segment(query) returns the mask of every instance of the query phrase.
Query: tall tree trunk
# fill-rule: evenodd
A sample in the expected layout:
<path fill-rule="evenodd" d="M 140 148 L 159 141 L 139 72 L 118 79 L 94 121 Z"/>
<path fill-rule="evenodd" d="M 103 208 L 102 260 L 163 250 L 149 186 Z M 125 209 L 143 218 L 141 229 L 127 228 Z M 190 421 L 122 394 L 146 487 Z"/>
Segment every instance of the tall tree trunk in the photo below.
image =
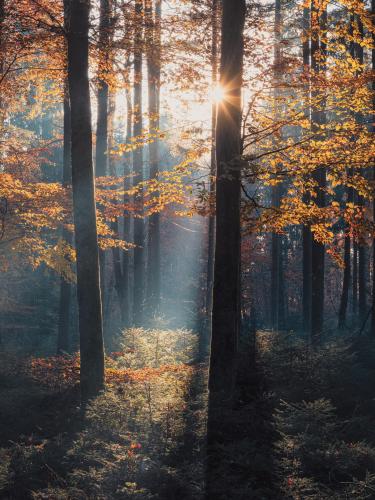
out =
<path fill-rule="evenodd" d="M 239 293 L 240 281 L 240 225 L 241 147 L 241 100 L 243 61 L 243 32 L 245 16 L 245 0 L 223 0 L 223 7 L 221 64 L 220 71 L 220 83 L 225 93 L 224 98 L 218 106 L 216 141 L 217 173 L 216 196 L 216 234 L 214 276 L 211 353 L 209 375 L 210 404 L 222 403 L 231 399 L 233 392 L 236 370 L 236 362 L 240 315 Z"/>
<path fill-rule="evenodd" d="M 353 246 L 353 266 L 352 289 L 352 310 L 354 322 L 355 325 L 357 323 L 358 315 L 358 245 L 356 241 L 354 241 Z"/>
<path fill-rule="evenodd" d="M 137 28 L 135 31 L 134 42 L 134 122 L 133 134 L 135 138 L 142 135 L 142 84 L 143 36 L 143 0 L 135 0 L 135 20 Z M 134 243 L 136 246 L 134 250 L 134 285 L 133 290 L 134 294 L 133 307 L 133 322 L 137 327 L 143 324 L 143 309 L 145 276 L 144 267 L 144 222 L 143 218 L 135 217 L 134 222 Z M 142 183 L 144 178 L 143 169 L 143 147 L 137 147 L 133 153 L 133 165 L 135 176 L 135 183 Z M 135 201 L 141 211 L 143 207 L 143 192 L 141 187 L 139 194 Z"/>
<path fill-rule="evenodd" d="M 372 260 L 372 335 L 375 336 L 375 231 L 374 233 L 372 247 L 372 253 L 373 251 Z M 371 53 L 372 72 L 375 72 L 375 35 L 373 30 L 372 38 L 373 46 Z M 372 19 L 373 29 L 375 24 L 374 18 L 375 4 L 375 0 L 372 0 L 371 5 Z M 372 83 L 373 97 L 373 109 L 375 109 L 375 82 L 373 79 Z M 374 232 L 375 230 L 375 198 L 373 198 L 373 216 Z M 373 116 L 372 132 L 375 133 L 375 116 Z M 375 181 L 375 164 L 373 170 L 373 177 Z"/>
<path fill-rule="evenodd" d="M 94 173 L 92 157 L 92 142 L 91 109 L 88 70 L 88 37 L 90 4 L 89 0 L 72 0 L 70 6 L 70 28 L 68 34 L 68 75 L 71 110 L 71 144 L 72 166 L 73 207 L 77 262 L 77 286 L 79 321 L 81 366 L 80 371 L 81 393 L 84 402 L 97 395 L 104 385 L 104 353 L 102 329 L 102 318 L 98 247 L 96 219 Z"/>
<path fill-rule="evenodd" d="M 146 13 L 147 27 L 146 31 L 147 43 L 148 88 L 149 124 L 149 130 L 150 134 L 158 134 L 160 125 L 160 75 L 161 53 L 161 8 L 162 4 L 161 0 L 155 0 L 155 16 L 153 12 L 152 0 L 146 0 Z M 160 213 L 154 213 L 149 218 L 148 266 L 148 271 L 147 275 L 148 281 L 148 304 L 151 314 L 157 313 L 160 308 Z M 156 137 L 149 145 L 150 171 L 150 179 L 156 179 L 158 174 L 159 166 L 159 141 Z"/>
<path fill-rule="evenodd" d="M 57 354 L 61 354 L 65 352 L 69 352 L 70 346 L 70 316 L 72 289 L 71 284 L 61 275 L 60 282 L 59 317 L 58 324 L 57 349 Z M 69 93 L 69 85 L 66 78 L 64 84 L 63 117 L 63 173 L 62 183 L 65 188 L 71 184 L 71 115 Z M 64 0 L 64 27 L 67 32 L 69 25 L 69 0 Z M 72 244 L 71 234 L 65 227 L 62 232 L 62 239 Z M 67 63 L 67 46 L 65 45 L 66 65 Z"/>
<path fill-rule="evenodd" d="M 59 313 L 57 348 L 57 355 L 65 352 L 69 352 L 70 344 L 70 333 L 69 329 L 70 317 L 70 309 L 72 290 L 71 284 L 62 276 L 60 279 L 60 290 Z M 71 183 L 71 113 L 70 106 L 68 82 L 64 82 L 64 96 L 63 111 L 64 115 L 63 134 L 63 186 L 66 187 Z M 72 240 L 70 232 L 64 227 L 62 235 L 63 240 L 71 244 Z"/>
<path fill-rule="evenodd" d="M 224 92 L 224 98 L 218 105 L 216 136 L 217 181 L 216 186 L 216 231 L 213 297 L 211 349 L 208 386 L 209 390 L 207 432 L 208 453 L 207 466 L 207 498 L 215 499 L 215 475 L 218 447 L 227 434 L 230 423 L 223 421 L 223 409 L 231 405 L 233 400 L 236 376 L 238 342 L 240 323 L 240 277 L 241 246 L 240 215 L 241 189 L 241 157 L 242 149 L 241 130 L 242 108 L 241 96 L 242 90 L 244 46 L 244 38 L 243 34 L 246 11 L 246 0 L 222 0 L 222 10 L 220 84 Z"/>
<path fill-rule="evenodd" d="M 208 326 L 210 328 L 212 311 L 212 289 L 213 283 L 214 261 L 215 229 L 215 223 L 214 206 L 210 206 L 210 212 L 208 224 L 208 251 L 206 305 L 206 312 L 209 320 Z M 211 25 L 212 31 L 211 35 L 212 39 L 211 46 L 211 83 L 213 91 L 217 87 L 218 75 L 218 26 L 219 0 L 212 0 L 212 6 Z M 216 162 L 216 131 L 217 109 L 218 103 L 213 99 L 211 110 L 211 150 L 210 173 L 210 199 L 212 203 L 215 192 Z"/>
<path fill-rule="evenodd" d="M 312 281 L 311 306 L 311 327 L 310 332 L 312 344 L 316 344 L 320 342 L 323 330 L 324 312 L 324 286 L 325 264 L 325 250 L 324 245 L 313 238 L 312 243 L 311 259 Z M 311 49 L 311 63 L 313 71 L 316 73 L 325 71 L 326 55 L 326 45 L 323 39 L 326 36 L 325 31 L 327 15 L 326 10 L 319 12 L 315 4 L 311 5 L 311 13 L 313 17 L 312 26 L 316 26 L 316 20 L 319 15 L 318 26 L 320 27 L 312 32 Z M 319 166 L 314 172 L 313 177 L 316 183 L 316 203 L 319 208 L 325 207 L 326 170 L 323 166 Z M 325 122 L 325 111 L 317 108 L 315 103 L 311 113 L 312 129 L 317 134 L 319 125 Z"/>
<path fill-rule="evenodd" d="M 125 327 L 129 326 L 131 321 L 130 308 L 129 282 L 130 278 L 129 272 L 130 266 L 130 251 L 124 251 L 122 257 L 122 286 L 123 290 L 121 296 L 122 296 L 123 304 L 121 309 L 122 313 L 122 322 Z M 127 112 L 127 122 L 126 143 L 131 144 L 132 130 L 133 110 L 130 92 L 127 88 L 126 92 Z M 126 177 L 132 172 L 132 157 L 131 153 L 127 153 L 124 159 L 124 190 L 126 191 L 129 186 L 129 178 Z M 123 229 L 124 241 L 129 242 L 131 237 L 130 214 L 126 209 L 124 212 L 124 225 Z M 125 195 L 124 203 L 130 203 L 129 197 Z"/>
<path fill-rule="evenodd" d="M 110 0 L 100 0 L 99 40 L 99 59 L 98 76 L 97 99 L 97 118 L 96 141 L 95 166 L 95 171 L 96 177 L 103 177 L 107 175 L 108 169 L 108 110 L 109 88 L 106 79 L 106 75 L 108 72 L 108 62 L 110 15 Z M 100 272 L 102 301 L 104 305 L 107 299 L 105 296 L 105 274 L 106 258 L 105 251 L 100 249 L 99 252 Z M 106 324 L 106 307 L 103 307 L 103 323 Z"/>
<path fill-rule="evenodd" d="M 359 303 L 359 318 L 361 323 L 365 320 L 367 313 L 367 294 L 366 290 L 367 276 L 367 253 L 365 243 L 362 237 L 359 243 L 358 262 L 358 281 Z M 357 43 L 355 48 L 356 58 L 361 65 L 363 65 L 364 59 L 364 54 L 363 49 L 360 44 Z M 361 38 L 363 38 L 363 26 L 360 18 L 357 14 L 358 29 Z M 365 200 L 362 196 L 358 196 L 358 205 L 364 208 L 365 204 Z M 359 112 L 357 118 L 359 123 L 363 122 L 363 118 Z M 365 175 L 362 168 L 360 170 L 361 175 Z"/>
<path fill-rule="evenodd" d="M 350 234 L 346 233 L 344 243 L 344 269 L 342 290 L 340 302 L 338 322 L 338 328 L 340 329 L 344 328 L 346 320 L 347 307 L 348 303 L 350 282 L 351 274 L 351 241 Z M 349 229 L 346 226 L 346 232 Z"/>
<path fill-rule="evenodd" d="M 102 177 L 107 175 L 108 167 L 108 107 L 109 95 L 108 84 L 106 80 L 106 76 L 108 72 L 109 29 L 110 17 L 110 5 L 109 0 L 100 0 L 99 42 L 99 57 L 98 78 L 97 101 L 97 118 L 96 141 L 95 170 L 96 177 Z"/>
<path fill-rule="evenodd" d="M 310 224 L 304 224 L 302 230 L 302 257 L 303 261 L 302 266 L 302 280 L 303 278 L 302 295 L 303 323 L 303 329 L 306 333 L 310 331 L 311 317 L 311 292 L 312 290 L 311 262 L 312 237 Z M 305 86 L 305 103 L 304 114 L 305 118 L 310 119 L 310 9 L 306 7 L 303 10 L 303 41 L 302 48 L 303 64 L 306 81 Z M 304 194 L 303 199 L 304 203 L 308 204 L 310 200 L 309 194 Z"/>
<path fill-rule="evenodd" d="M 281 235 L 273 231 L 271 238 L 271 301 L 272 327 L 275 332 L 280 329 L 280 281 L 282 270 Z M 281 24 L 282 20 L 281 13 L 281 0 L 275 0 L 274 36 L 275 37 L 274 46 L 274 98 L 275 102 L 274 111 L 276 125 L 278 118 L 278 107 L 279 87 L 281 76 L 281 45 L 282 29 Z M 278 184 L 272 187 L 272 205 L 276 208 L 280 208 L 281 198 L 281 186 Z"/>
<path fill-rule="evenodd" d="M 215 195 L 216 171 L 216 129 L 217 111 L 218 103 L 213 95 L 211 110 L 211 147 L 210 170 L 209 188 L 210 200 L 210 211 L 208 220 L 207 251 L 207 268 L 206 289 L 205 306 L 206 320 L 199 333 L 199 358 L 202 362 L 206 357 L 209 344 L 209 339 L 212 322 L 212 299 L 213 287 L 214 265 L 215 237 L 215 229 L 216 223 L 214 199 Z M 219 42 L 218 37 L 219 23 L 219 0 L 212 0 L 211 10 L 211 82 L 213 93 L 218 86 L 218 46 Z"/>

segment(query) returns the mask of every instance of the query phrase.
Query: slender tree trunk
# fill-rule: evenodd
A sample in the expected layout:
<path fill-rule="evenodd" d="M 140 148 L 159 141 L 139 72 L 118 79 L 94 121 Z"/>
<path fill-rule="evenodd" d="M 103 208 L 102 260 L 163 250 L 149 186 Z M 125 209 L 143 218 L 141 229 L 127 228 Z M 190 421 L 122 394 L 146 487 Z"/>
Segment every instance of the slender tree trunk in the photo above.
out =
<path fill-rule="evenodd" d="M 135 31 L 134 44 L 134 126 L 133 132 L 134 137 L 139 137 L 142 133 L 143 124 L 142 115 L 142 71 L 143 49 L 142 45 L 143 41 L 143 0 L 135 0 L 135 17 L 137 29 Z M 144 288 L 145 281 L 144 264 L 144 220 L 139 217 L 135 217 L 134 222 L 134 243 L 136 247 L 134 250 L 134 285 L 133 290 L 134 294 L 133 307 L 133 322 L 137 327 L 143 324 Z M 137 147 L 133 154 L 133 165 L 135 176 L 135 183 L 142 183 L 144 178 L 143 169 L 143 147 Z M 141 211 L 143 207 L 143 192 L 141 187 L 140 192 L 135 201 Z"/>
<path fill-rule="evenodd" d="M 272 327 L 274 331 L 278 331 L 280 327 L 280 281 L 282 270 L 281 237 L 278 233 L 273 232 L 271 238 L 271 303 Z M 275 15 L 274 34 L 275 38 L 274 45 L 274 76 L 275 122 L 277 123 L 279 113 L 278 108 L 279 87 L 281 76 L 281 45 L 282 29 L 281 24 L 282 20 L 281 15 L 281 0 L 275 0 Z M 278 184 L 272 187 L 272 204 L 276 209 L 280 208 L 281 198 L 281 186 Z"/>
<path fill-rule="evenodd" d="M 121 309 L 122 313 L 122 322 L 125 327 L 129 326 L 131 321 L 130 308 L 129 282 L 130 280 L 129 272 L 130 266 L 130 251 L 124 251 L 122 255 L 122 284 L 123 290 L 121 296 L 122 296 L 123 304 Z M 127 122 L 126 143 L 131 144 L 132 130 L 133 110 L 130 91 L 126 89 L 127 115 Z M 127 153 L 124 160 L 125 161 L 124 166 L 124 186 L 125 192 L 129 187 L 129 178 L 126 177 L 132 172 L 132 154 Z M 124 233 L 124 241 L 129 242 L 131 238 L 130 215 L 130 211 L 124 210 L 124 225 L 123 229 Z M 125 194 L 124 203 L 130 203 L 129 197 Z"/>
<path fill-rule="evenodd" d="M 6 49 L 4 45 L 4 25 L 6 13 L 5 10 L 5 0 L 0 0 L 0 75 L 2 78 L 4 71 L 4 57 Z M 4 118 L 5 120 L 4 111 L 4 103 L 2 97 L 0 93 L 0 133 L 3 134 Z"/>
<path fill-rule="evenodd" d="M 72 289 L 71 284 L 61 275 L 60 283 L 59 318 L 58 325 L 57 348 L 57 354 L 61 354 L 65 352 L 69 352 L 70 346 L 70 333 L 69 329 Z M 71 183 L 71 115 L 69 93 L 69 84 L 66 78 L 64 82 L 63 120 L 63 173 L 62 183 L 65 188 Z M 64 0 L 64 28 L 68 32 L 69 24 L 69 0 Z M 65 227 L 62 232 L 62 238 L 69 243 L 72 243 L 72 238 L 70 233 Z M 65 44 L 66 58 L 66 62 L 68 57 L 67 48 Z"/>
<path fill-rule="evenodd" d="M 108 169 L 108 107 L 109 95 L 108 84 L 106 80 L 106 75 L 108 72 L 108 59 L 109 37 L 110 7 L 109 0 L 100 0 L 99 42 L 99 56 L 98 79 L 97 102 L 97 121 L 96 138 L 95 173 L 97 177 L 103 177 L 107 175 Z"/>
<path fill-rule="evenodd" d="M 107 175 L 108 169 L 108 111 L 109 89 L 106 77 L 108 70 L 109 31 L 110 15 L 110 0 L 100 0 L 99 40 L 99 58 L 98 77 L 97 100 L 97 118 L 96 141 L 95 166 L 95 171 L 96 177 L 103 177 Z M 105 296 L 105 277 L 106 255 L 104 250 L 99 249 L 100 274 L 102 302 L 105 304 L 107 299 Z M 106 325 L 106 307 L 103 307 L 103 324 Z"/>
<path fill-rule="evenodd" d="M 92 157 L 92 143 L 91 110 L 88 69 L 88 37 L 90 4 L 89 0 L 72 0 L 70 6 L 70 27 L 68 35 L 68 75 L 71 110 L 71 136 L 73 207 L 77 262 L 77 287 L 79 320 L 81 368 L 80 375 L 82 400 L 85 401 L 97 395 L 104 385 L 104 353 L 102 329 L 102 319 L 98 246 L 96 220 L 94 173 Z"/>
<path fill-rule="evenodd" d="M 320 343 L 323 330 L 324 314 L 324 286 L 325 264 L 325 250 L 324 245 L 313 238 L 312 243 L 311 259 L 312 279 L 311 310 L 311 328 L 310 332 L 312 344 Z M 312 68 L 315 73 L 325 71 L 325 59 L 326 47 L 324 42 L 326 19 L 327 15 L 326 10 L 319 14 L 317 7 L 312 5 L 311 10 L 314 20 L 311 26 L 315 25 L 316 16 L 319 16 L 319 29 L 313 32 L 311 43 L 311 60 Z M 316 185 L 316 203 L 319 208 L 325 207 L 326 171 L 324 165 L 316 169 L 313 175 Z M 311 114 L 312 129 L 316 134 L 318 130 L 318 126 L 325 122 L 325 112 L 321 109 L 317 109 L 315 104 Z M 320 36 L 323 32 L 323 37 Z"/>
<path fill-rule="evenodd" d="M 358 312 L 358 245 L 356 241 L 354 241 L 353 246 L 353 271 L 352 294 L 352 308 L 354 323 L 357 324 Z"/>
<path fill-rule="evenodd" d="M 160 75 L 161 53 L 161 0 L 155 0 L 155 16 L 153 13 L 152 0 L 147 0 L 146 5 L 147 9 L 146 16 L 148 26 L 146 30 L 147 46 L 148 81 L 149 131 L 151 135 L 159 132 L 160 124 Z M 148 306 L 152 314 L 158 313 L 160 306 L 160 215 L 158 212 L 153 214 L 149 217 L 148 271 L 147 275 L 148 281 Z M 150 179 L 156 179 L 158 174 L 159 166 L 159 141 L 156 137 L 149 145 L 150 169 Z"/>
<path fill-rule="evenodd" d="M 285 277 L 284 266 L 287 262 L 287 249 L 285 249 L 286 245 L 286 237 L 280 234 L 279 266 L 279 286 L 278 309 L 278 328 L 283 331 L 286 327 L 287 311 L 288 313 L 287 302 L 287 298 L 285 282 Z"/>
<path fill-rule="evenodd" d="M 366 291 L 367 273 L 367 254 L 366 250 L 365 243 L 361 242 L 359 246 L 358 259 L 358 291 L 359 319 L 361 324 L 365 320 L 367 313 L 367 295 Z"/>
<path fill-rule="evenodd" d="M 372 253 L 373 251 L 372 260 L 372 335 L 375 336 L 375 197 L 373 200 L 373 214 L 374 234 L 372 246 Z M 373 47 L 371 52 L 372 70 L 374 73 L 375 69 L 375 36 L 374 31 L 372 35 Z M 374 18 L 375 4 L 375 0 L 372 0 L 371 4 L 371 8 L 373 23 L 373 28 L 375 23 Z M 375 82 L 373 79 L 372 83 L 373 97 L 373 109 L 375 109 Z M 373 116 L 372 132 L 375 133 L 375 116 Z M 375 164 L 373 170 L 373 178 L 375 182 Z"/>
<path fill-rule="evenodd" d="M 71 284 L 62 276 L 60 279 L 59 321 L 58 325 L 57 354 L 60 354 L 64 352 L 69 352 L 70 344 L 70 333 L 69 329 L 70 317 L 71 291 Z M 68 82 L 66 81 L 64 85 L 64 100 L 63 111 L 64 115 L 63 160 L 63 186 L 66 187 L 71 183 L 71 115 Z M 65 227 L 62 234 L 62 238 L 66 241 L 71 244 L 72 240 L 70 232 Z"/>
<path fill-rule="evenodd" d="M 358 281 L 359 303 L 359 318 L 361 323 L 365 320 L 367 313 L 367 296 L 366 289 L 367 275 L 366 271 L 367 267 L 367 253 L 365 243 L 362 238 L 359 243 L 358 262 Z M 360 44 L 356 44 L 355 50 L 356 54 L 356 58 L 361 65 L 363 65 L 364 59 L 364 54 L 363 49 Z M 363 26 L 359 16 L 356 16 L 357 18 L 360 37 L 363 38 Z M 365 201 L 362 196 L 358 196 L 358 204 L 361 208 L 365 206 Z M 357 117 L 358 122 L 364 122 L 360 112 Z M 362 168 L 360 170 L 361 175 L 365 175 Z"/>
<path fill-rule="evenodd" d="M 349 234 L 346 233 L 344 243 L 344 270 L 343 279 L 342 292 L 340 302 L 338 324 L 338 328 L 340 329 L 344 328 L 346 320 L 346 315 L 349 295 L 349 291 L 351 274 L 351 260 L 350 256 L 351 250 L 351 239 Z"/>
<path fill-rule="evenodd" d="M 210 206 L 210 212 L 208 224 L 208 235 L 207 280 L 206 303 L 206 311 L 208 319 L 208 329 L 211 325 L 212 305 L 212 289 L 213 283 L 214 261 L 215 229 L 215 221 L 214 206 Z M 213 89 L 217 88 L 218 72 L 218 26 L 219 0 L 212 0 L 212 17 L 211 21 L 212 25 L 211 66 L 211 84 Z M 215 147 L 216 137 L 217 103 L 213 98 L 211 113 L 211 150 L 210 173 L 210 199 L 212 204 L 215 193 L 216 163 L 216 145 Z"/>
<path fill-rule="evenodd" d="M 311 273 L 311 260 L 312 238 L 311 229 L 309 224 L 304 224 L 302 230 L 302 280 L 303 278 L 302 295 L 303 323 L 303 329 L 306 333 L 310 331 L 311 315 L 311 298 L 312 286 L 311 282 L 312 278 Z M 304 114 L 306 119 L 310 120 L 310 9 L 306 7 L 303 10 L 303 36 L 304 36 L 302 48 L 303 64 L 306 81 L 305 86 L 305 105 Z M 304 203 L 308 204 L 310 200 L 309 194 L 304 194 L 303 199 Z"/>
<path fill-rule="evenodd" d="M 351 238 L 349 232 L 350 228 L 350 224 L 345 224 L 344 256 L 344 265 L 343 284 L 341 297 L 340 302 L 338 321 L 338 328 L 340 329 L 344 328 L 346 321 L 347 310 L 349 298 L 349 294 L 351 275 Z M 354 195 L 354 191 L 352 187 L 348 187 L 346 191 L 347 193 L 347 203 L 353 203 Z M 350 168 L 347 175 L 351 178 L 354 170 Z"/>

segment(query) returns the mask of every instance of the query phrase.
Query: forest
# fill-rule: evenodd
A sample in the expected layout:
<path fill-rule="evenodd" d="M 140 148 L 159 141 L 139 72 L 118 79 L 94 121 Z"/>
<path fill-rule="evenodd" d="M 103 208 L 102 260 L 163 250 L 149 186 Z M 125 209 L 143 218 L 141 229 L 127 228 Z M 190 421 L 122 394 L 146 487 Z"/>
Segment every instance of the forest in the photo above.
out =
<path fill-rule="evenodd" d="M 0 498 L 7 500 L 190 500 L 305 500 L 375 500 L 375 28 L 373 0 L 0 0 Z"/>

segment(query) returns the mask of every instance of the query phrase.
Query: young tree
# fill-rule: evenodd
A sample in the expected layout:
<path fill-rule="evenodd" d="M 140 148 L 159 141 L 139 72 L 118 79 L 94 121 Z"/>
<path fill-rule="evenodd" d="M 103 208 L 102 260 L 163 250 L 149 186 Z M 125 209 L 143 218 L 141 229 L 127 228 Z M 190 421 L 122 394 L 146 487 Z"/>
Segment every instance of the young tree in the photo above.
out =
<path fill-rule="evenodd" d="M 104 354 L 102 330 L 102 318 L 97 231 L 96 223 L 95 190 L 92 151 L 91 106 L 90 100 L 88 66 L 88 37 L 90 4 L 89 0 L 70 0 L 70 26 L 68 32 L 68 75 L 71 110 L 71 144 L 73 207 L 77 262 L 77 285 L 79 320 L 81 366 L 80 377 L 83 402 L 97 395 L 104 385 Z"/>

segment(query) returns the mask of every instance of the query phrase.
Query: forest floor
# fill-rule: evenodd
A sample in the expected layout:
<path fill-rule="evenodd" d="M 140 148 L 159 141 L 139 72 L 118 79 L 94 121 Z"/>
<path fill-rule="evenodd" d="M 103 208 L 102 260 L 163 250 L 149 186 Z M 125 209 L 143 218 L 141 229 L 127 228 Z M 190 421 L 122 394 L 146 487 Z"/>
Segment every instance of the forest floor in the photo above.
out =
<path fill-rule="evenodd" d="M 195 340 L 189 332 L 145 332 L 132 333 L 132 348 L 115 353 L 107 359 L 107 390 L 83 414 L 79 406 L 77 358 L 24 359 L 1 355 L 0 385 L 0 499 L 142 499 L 178 500 L 203 498 L 205 470 L 206 367 L 190 363 Z M 256 364 L 245 347 L 241 358 L 236 406 L 222 418 L 226 425 L 226 437 L 217 450 L 217 460 L 214 470 L 208 471 L 216 489 L 214 499 L 375 499 L 375 380 L 375 343 L 365 338 L 355 341 L 335 338 L 315 351 L 293 335 L 277 336 L 269 332 L 257 332 Z M 172 336 L 174 344 L 172 351 L 168 346 Z"/>

